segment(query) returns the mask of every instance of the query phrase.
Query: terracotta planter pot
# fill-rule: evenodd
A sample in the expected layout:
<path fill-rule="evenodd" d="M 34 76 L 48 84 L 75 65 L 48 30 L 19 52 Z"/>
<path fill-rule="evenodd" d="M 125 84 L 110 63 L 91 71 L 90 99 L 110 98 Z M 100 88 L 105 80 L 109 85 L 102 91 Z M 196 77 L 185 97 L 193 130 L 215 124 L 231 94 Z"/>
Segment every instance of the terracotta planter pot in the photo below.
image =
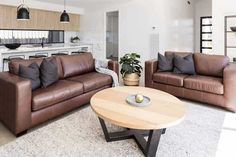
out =
<path fill-rule="evenodd" d="M 139 81 L 140 79 L 138 74 L 137 73 L 134 73 L 130 74 L 126 74 L 124 78 L 123 79 L 124 85 L 129 86 L 138 86 L 139 85 Z"/>

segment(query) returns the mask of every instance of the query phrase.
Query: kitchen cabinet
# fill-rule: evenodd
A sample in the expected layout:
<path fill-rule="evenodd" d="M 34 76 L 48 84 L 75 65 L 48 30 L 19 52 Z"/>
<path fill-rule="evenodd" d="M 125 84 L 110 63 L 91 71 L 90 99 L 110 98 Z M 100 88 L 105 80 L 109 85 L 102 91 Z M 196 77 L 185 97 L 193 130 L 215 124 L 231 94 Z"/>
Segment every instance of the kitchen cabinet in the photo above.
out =
<path fill-rule="evenodd" d="M 34 9 L 30 9 L 30 19 L 27 21 L 21 21 L 16 19 L 17 11 L 17 7 L 8 6 L 0 5 L 0 29 L 28 29 L 49 30 L 60 30 L 75 31 L 79 31 L 80 27 L 80 15 L 76 14 L 69 14 L 70 18 L 70 23 L 60 23 L 60 18 L 61 12 L 50 11 Z"/>

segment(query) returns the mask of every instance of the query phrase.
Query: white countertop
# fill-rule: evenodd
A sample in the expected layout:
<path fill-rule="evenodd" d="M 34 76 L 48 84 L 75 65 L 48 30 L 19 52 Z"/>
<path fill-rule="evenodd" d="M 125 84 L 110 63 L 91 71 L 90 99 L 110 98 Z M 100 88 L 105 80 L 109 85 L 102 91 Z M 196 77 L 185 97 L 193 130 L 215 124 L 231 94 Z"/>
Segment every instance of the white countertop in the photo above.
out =
<path fill-rule="evenodd" d="M 84 47 L 90 46 L 92 44 L 64 44 L 62 45 L 57 45 L 47 46 L 47 44 L 44 48 L 40 47 L 36 47 L 30 46 L 32 47 L 27 46 L 23 46 L 18 48 L 19 49 L 11 50 L 9 49 L 4 47 L 0 48 L 0 54 L 18 53 L 27 52 L 44 51 L 59 50 L 70 49 L 74 49 Z"/>

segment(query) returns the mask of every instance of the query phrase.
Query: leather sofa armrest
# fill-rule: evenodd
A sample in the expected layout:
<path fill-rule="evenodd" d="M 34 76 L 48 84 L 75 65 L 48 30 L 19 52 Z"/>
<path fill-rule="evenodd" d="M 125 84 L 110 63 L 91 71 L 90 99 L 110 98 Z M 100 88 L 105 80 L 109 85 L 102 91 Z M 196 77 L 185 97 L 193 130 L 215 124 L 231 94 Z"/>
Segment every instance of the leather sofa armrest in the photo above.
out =
<path fill-rule="evenodd" d="M 22 78 L 14 74 L 10 74 L 9 72 L 1 72 L 0 75 L 0 119 L 9 129 L 10 130 L 16 135 L 26 130 L 30 127 L 31 123 L 31 99 L 32 95 L 31 84 L 30 80 Z"/>
<path fill-rule="evenodd" d="M 226 107 L 235 112 L 236 110 L 236 64 L 231 64 L 227 66 L 224 70 L 223 77 L 224 91 L 225 103 Z"/>
<path fill-rule="evenodd" d="M 155 59 L 151 60 L 145 62 L 145 87 L 153 87 L 153 74 L 157 71 L 158 67 L 158 61 Z"/>
<path fill-rule="evenodd" d="M 118 61 L 109 61 L 108 64 L 108 69 L 112 70 L 117 73 L 118 77 L 119 75 L 119 65 Z"/>

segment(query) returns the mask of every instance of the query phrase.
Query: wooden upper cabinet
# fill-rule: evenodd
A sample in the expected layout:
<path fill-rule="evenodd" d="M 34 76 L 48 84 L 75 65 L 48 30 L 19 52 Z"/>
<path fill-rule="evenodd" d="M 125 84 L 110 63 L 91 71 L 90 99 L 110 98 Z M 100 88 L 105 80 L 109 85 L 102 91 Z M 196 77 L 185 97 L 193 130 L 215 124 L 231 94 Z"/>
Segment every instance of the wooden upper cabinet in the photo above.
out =
<path fill-rule="evenodd" d="M 17 9 L 16 7 L 0 5 L 0 29 L 29 29 L 50 30 L 62 30 L 75 31 L 79 31 L 80 27 L 80 15 L 76 14 L 69 14 L 70 16 L 70 23 L 64 24 L 66 23 L 60 23 L 60 17 L 61 13 L 59 12 L 34 9 L 30 9 L 30 19 L 26 21 L 21 21 L 16 19 L 17 13 Z"/>
<path fill-rule="evenodd" d="M 9 28 L 13 28 L 12 27 L 14 24 L 12 18 L 13 18 L 12 14 L 13 16 L 13 8 L 9 7 L 0 6 L 0 19 L 1 17 L 0 24 L 1 28 L 5 29 Z M 16 20 L 16 17 L 15 18 Z"/>
<path fill-rule="evenodd" d="M 80 20 L 79 16 L 78 16 L 74 14 L 69 14 L 70 18 L 70 23 L 66 23 L 62 25 L 64 25 L 64 29 L 67 30 L 69 30 L 74 31 L 79 30 L 80 24 Z"/>

